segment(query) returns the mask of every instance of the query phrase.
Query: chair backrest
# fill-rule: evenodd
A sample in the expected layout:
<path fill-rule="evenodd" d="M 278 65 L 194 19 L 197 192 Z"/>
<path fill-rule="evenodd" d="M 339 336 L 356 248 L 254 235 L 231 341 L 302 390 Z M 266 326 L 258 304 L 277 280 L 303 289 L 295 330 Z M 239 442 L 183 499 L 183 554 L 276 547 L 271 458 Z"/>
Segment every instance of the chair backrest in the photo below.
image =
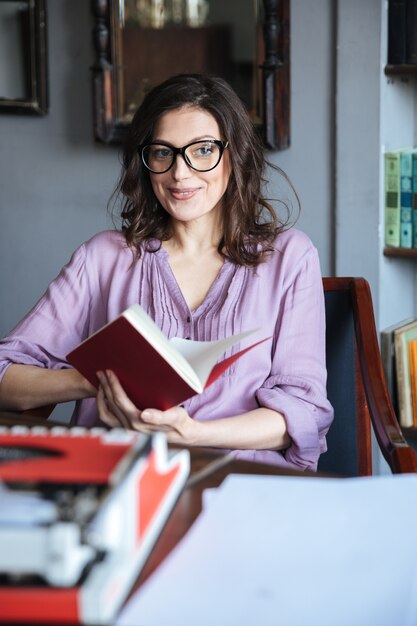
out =
<path fill-rule="evenodd" d="M 349 289 L 327 289 L 325 284 L 326 334 L 326 358 L 328 375 L 327 384 L 328 397 L 334 409 L 335 418 L 327 436 L 328 451 L 320 457 L 319 470 L 349 475 L 372 474 L 369 415 L 364 412 L 359 401 L 364 394 L 360 388 L 361 380 L 356 371 L 355 336 L 351 293 Z M 362 436 L 358 438 L 359 429 Z"/>
<path fill-rule="evenodd" d="M 372 474 L 371 422 L 381 450 L 393 472 L 417 471 L 417 456 L 409 447 L 399 427 L 385 383 L 376 330 L 371 296 L 367 281 L 362 278 L 323 278 L 326 315 L 326 351 L 328 375 L 327 389 L 329 399 L 334 408 L 335 417 L 327 437 L 328 450 L 320 458 L 318 467 L 319 471 L 341 474 L 351 476 Z"/>

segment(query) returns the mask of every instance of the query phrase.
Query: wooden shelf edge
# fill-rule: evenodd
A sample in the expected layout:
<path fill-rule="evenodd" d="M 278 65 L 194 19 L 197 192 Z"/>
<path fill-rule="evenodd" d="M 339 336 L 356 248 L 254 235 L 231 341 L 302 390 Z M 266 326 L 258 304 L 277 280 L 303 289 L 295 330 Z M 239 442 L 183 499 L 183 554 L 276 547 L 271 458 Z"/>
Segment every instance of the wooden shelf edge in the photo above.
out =
<path fill-rule="evenodd" d="M 403 248 L 397 247 L 385 246 L 383 252 L 384 256 L 390 257 L 394 257 L 411 258 L 417 259 L 417 248 Z"/>
<path fill-rule="evenodd" d="M 383 72 L 387 75 L 410 75 L 417 74 L 417 64 L 403 64 L 399 65 L 386 65 Z"/>

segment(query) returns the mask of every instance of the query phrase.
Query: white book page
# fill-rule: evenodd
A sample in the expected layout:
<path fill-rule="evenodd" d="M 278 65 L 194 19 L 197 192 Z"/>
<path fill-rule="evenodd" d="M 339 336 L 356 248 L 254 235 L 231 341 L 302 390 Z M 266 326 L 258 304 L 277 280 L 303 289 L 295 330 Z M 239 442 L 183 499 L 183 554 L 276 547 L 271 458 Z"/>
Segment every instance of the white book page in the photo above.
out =
<path fill-rule="evenodd" d="M 178 352 L 182 354 L 187 361 L 191 366 L 196 374 L 203 390 L 214 365 L 229 347 L 237 343 L 257 330 L 251 330 L 224 339 L 212 341 L 194 341 L 176 337 L 169 340 L 171 344 Z"/>
<path fill-rule="evenodd" d="M 132 324 L 149 342 L 196 392 L 202 393 L 213 366 L 228 348 L 251 334 L 255 333 L 258 329 L 243 332 L 224 339 L 212 341 L 196 341 L 179 338 L 168 339 L 140 305 L 131 305 L 123 314 Z"/>
<path fill-rule="evenodd" d="M 204 510 L 183 539 L 145 584 L 131 598 L 117 620 L 116 626 L 210 626 L 216 624 L 231 626 L 305 626 L 309 624 L 324 626 L 394 626 L 415 626 L 417 611 L 417 544 L 406 530 L 417 524 L 417 476 L 405 475 L 347 479 L 335 479 L 240 475 L 229 476 L 218 490 L 216 497 L 206 500 Z"/>

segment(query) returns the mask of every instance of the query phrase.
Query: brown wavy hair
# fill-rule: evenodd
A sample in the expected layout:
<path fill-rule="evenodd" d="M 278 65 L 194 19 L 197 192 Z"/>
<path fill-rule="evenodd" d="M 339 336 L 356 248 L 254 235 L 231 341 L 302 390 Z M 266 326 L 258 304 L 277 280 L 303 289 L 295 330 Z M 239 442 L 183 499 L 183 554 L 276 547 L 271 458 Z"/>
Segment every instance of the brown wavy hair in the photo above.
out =
<path fill-rule="evenodd" d="M 122 171 L 115 193 L 122 196 L 122 230 L 129 245 L 135 250 L 138 259 L 143 245 L 153 238 L 163 242 L 171 237 L 170 217 L 158 201 L 153 191 L 148 171 L 142 162 L 137 147 L 152 141 L 155 124 L 164 113 L 189 106 L 205 110 L 214 116 L 219 126 L 223 139 L 228 141 L 231 166 L 231 174 L 224 198 L 223 235 L 218 246 L 218 253 L 240 265 L 255 266 L 264 260 L 266 253 L 272 250 L 275 237 L 289 223 L 279 221 L 274 209 L 262 194 L 262 186 L 265 181 L 265 169 L 268 164 L 262 143 L 241 100 L 226 81 L 218 77 L 194 74 L 182 74 L 170 78 L 154 88 L 147 94 L 132 120 L 122 154 Z M 277 170 L 288 180 L 280 168 L 271 166 Z"/>

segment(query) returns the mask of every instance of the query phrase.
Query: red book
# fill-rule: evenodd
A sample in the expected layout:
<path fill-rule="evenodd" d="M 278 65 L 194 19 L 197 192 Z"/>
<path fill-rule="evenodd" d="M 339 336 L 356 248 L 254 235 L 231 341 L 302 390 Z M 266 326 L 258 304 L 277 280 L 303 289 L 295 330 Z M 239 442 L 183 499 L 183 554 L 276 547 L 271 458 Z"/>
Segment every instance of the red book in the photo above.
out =
<path fill-rule="evenodd" d="M 97 372 L 109 369 L 115 373 L 126 393 L 139 409 L 154 408 L 163 410 L 179 404 L 193 395 L 200 393 L 211 384 L 234 362 L 247 352 L 266 339 L 253 343 L 219 362 L 218 360 L 228 348 L 257 331 L 248 331 L 217 341 L 194 341 L 177 338 L 168 339 L 147 314 L 139 305 L 132 305 L 114 320 L 104 326 L 84 341 L 67 355 L 68 362 L 87 378 L 91 384 L 98 387 Z"/>

